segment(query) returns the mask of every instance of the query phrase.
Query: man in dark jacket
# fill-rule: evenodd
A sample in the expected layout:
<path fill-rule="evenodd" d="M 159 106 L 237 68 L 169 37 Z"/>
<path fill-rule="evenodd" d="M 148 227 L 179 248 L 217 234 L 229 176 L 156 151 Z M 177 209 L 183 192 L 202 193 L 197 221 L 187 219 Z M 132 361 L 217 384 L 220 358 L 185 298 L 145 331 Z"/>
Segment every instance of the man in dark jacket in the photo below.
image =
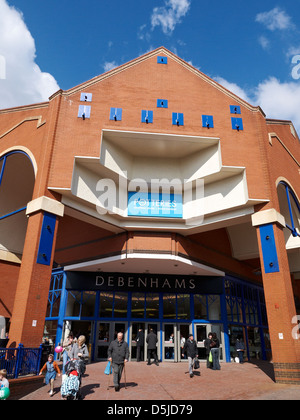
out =
<path fill-rule="evenodd" d="M 120 387 L 120 382 L 124 366 L 124 363 L 128 363 L 129 354 L 129 350 L 128 345 L 123 339 L 123 333 L 117 333 L 117 339 L 111 342 L 108 349 L 108 360 L 112 363 L 113 373 L 113 381 L 115 388 L 115 392 L 119 391 Z"/>
<path fill-rule="evenodd" d="M 137 334 L 136 340 L 137 352 L 137 362 L 139 362 L 142 360 L 144 360 L 144 333 L 142 329 L 139 329 L 138 333 Z"/>
<path fill-rule="evenodd" d="M 191 378 L 194 376 L 193 371 L 193 367 L 195 358 L 198 357 L 198 351 L 196 342 L 192 334 L 190 334 L 184 345 L 183 352 L 182 356 L 184 356 L 184 353 L 186 353 L 188 358 L 189 366 L 189 373 Z"/>
<path fill-rule="evenodd" d="M 150 365 L 151 356 L 153 356 L 155 364 L 158 366 L 158 364 L 157 349 L 156 349 L 158 338 L 157 340 L 157 336 L 154 332 L 153 329 L 150 329 L 150 333 L 148 334 L 146 339 L 147 345 L 147 351 L 148 361 L 147 365 Z"/>

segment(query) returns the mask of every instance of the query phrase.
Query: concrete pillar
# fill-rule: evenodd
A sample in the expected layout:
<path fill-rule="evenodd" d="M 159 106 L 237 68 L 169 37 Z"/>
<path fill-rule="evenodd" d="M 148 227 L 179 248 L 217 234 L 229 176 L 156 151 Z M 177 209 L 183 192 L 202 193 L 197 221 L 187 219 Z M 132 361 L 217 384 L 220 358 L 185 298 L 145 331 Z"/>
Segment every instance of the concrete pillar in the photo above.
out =
<path fill-rule="evenodd" d="M 288 260 L 285 244 L 283 229 L 285 226 L 285 219 L 274 208 L 256 213 L 252 217 L 252 224 L 256 227 L 258 240 L 263 282 L 272 352 L 273 362 L 276 382 L 300 385 L 300 340 L 293 337 L 293 319 L 296 315 L 296 311 Z"/>
<path fill-rule="evenodd" d="M 64 206 L 60 203 L 46 197 L 41 197 L 28 204 L 26 213 L 29 218 L 22 258 L 11 321 L 9 345 L 22 343 L 26 347 L 38 347 L 41 343 L 45 320 L 53 260 L 58 223 L 58 218 L 63 216 L 63 212 Z"/>

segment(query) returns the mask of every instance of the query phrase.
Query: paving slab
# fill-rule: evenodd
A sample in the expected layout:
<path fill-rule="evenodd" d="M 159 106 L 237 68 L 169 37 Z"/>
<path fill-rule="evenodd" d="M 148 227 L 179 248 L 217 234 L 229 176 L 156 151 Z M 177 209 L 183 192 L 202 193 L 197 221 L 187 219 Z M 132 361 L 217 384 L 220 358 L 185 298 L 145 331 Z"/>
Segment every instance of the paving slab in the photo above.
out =
<path fill-rule="evenodd" d="M 121 382 L 120 392 L 115 392 L 112 382 L 112 375 L 105 375 L 104 372 L 107 362 L 94 363 L 87 365 L 86 372 L 82 380 L 81 392 L 83 400 L 124 401 L 164 401 L 168 402 L 177 401 L 218 400 L 300 400 L 300 386 L 279 384 L 274 382 L 274 373 L 272 363 L 259 361 L 255 363 L 246 363 L 242 364 L 232 363 L 221 363 L 221 371 L 207 369 L 205 363 L 201 363 L 200 370 L 196 371 L 194 377 L 190 378 L 188 371 L 188 366 L 186 362 L 178 363 L 168 362 L 160 363 L 158 367 L 153 363 L 150 367 L 144 362 L 130 362 L 126 364 L 126 389 L 124 373 Z M 20 399 L 25 400 L 61 400 L 60 389 L 62 378 L 57 376 L 54 387 L 55 394 L 51 397 L 49 395 L 49 386 L 44 385 L 37 390 Z"/>

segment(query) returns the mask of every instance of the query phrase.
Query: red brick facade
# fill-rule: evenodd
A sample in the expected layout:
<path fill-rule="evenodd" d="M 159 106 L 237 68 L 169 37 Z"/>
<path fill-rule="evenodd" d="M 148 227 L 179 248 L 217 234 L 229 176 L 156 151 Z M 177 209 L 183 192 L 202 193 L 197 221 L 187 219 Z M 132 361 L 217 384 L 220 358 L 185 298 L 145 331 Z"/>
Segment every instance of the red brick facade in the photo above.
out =
<path fill-rule="evenodd" d="M 188 136 L 219 139 L 223 167 L 246 168 L 247 187 L 249 198 L 255 200 L 254 211 L 258 212 L 273 209 L 281 213 L 276 186 L 280 180 L 286 181 L 299 199 L 300 156 L 299 139 L 294 130 L 291 122 L 266 119 L 262 110 L 243 101 L 165 49 L 161 48 L 70 90 L 57 92 L 46 103 L 0 111 L 0 158 L 12 150 L 24 150 L 36 164 L 35 184 L 32 200 L 46 197 L 56 202 L 61 202 L 64 191 L 71 189 L 75 157 L 100 158 L 103 129 L 126 132 Z M 50 265 L 36 264 L 44 212 L 51 210 L 40 207 L 28 214 L 28 223 L 21 264 L 4 258 L 0 262 L 0 314 L 11 319 L 10 339 L 28 346 L 39 345 L 42 337 L 52 265 L 52 261 L 61 266 L 127 253 L 153 253 L 158 252 L 185 257 L 251 282 L 263 283 L 266 298 L 273 357 L 277 378 L 281 382 L 291 381 L 300 382 L 300 352 L 299 341 L 291 337 L 291 318 L 296 314 L 289 264 L 282 227 L 273 222 L 280 272 L 268 274 L 264 272 L 259 230 L 257 225 L 258 254 L 240 259 L 234 257 L 231 239 L 226 223 L 211 225 L 206 229 L 188 234 L 166 230 L 121 228 L 117 231 L 112 231 L 98 223 L 92 223 L 87 209 L 84 217 L 77 217 L 79 212 L 66 211 L 63 217 L 55 212 L 57 219 Z M 81 91 L 92 93 L 91 118 L 83 120 L 77 117 Z M 240 105 L 244 131 L 233 130 L 231 124 L 230 105 Z M 110 107 L 123 108 L 122 121 L 110 121 L 109 116 Z M 141 123 L 141 109 L 154 111 L 154 124 Z M 184 113 L 184 126 L 172 125 L 171 112 Z M 213 115 L 214 127 L 209 129 L 202 126 L 201 114 Z M 169 103 L 168 109 L 157 109 L 156 104 L 157 98 L 166 98 Z M 300 299 L 299 279 L 293 275 L 294 292 Z M 168 65 L 157 64 L 158 55 L 167 55 Z M 260 277 L 255 271 L 260 268 L 263 273 Z M 279 332 L 283 334 L 284 340 L 279 339 Z"/>

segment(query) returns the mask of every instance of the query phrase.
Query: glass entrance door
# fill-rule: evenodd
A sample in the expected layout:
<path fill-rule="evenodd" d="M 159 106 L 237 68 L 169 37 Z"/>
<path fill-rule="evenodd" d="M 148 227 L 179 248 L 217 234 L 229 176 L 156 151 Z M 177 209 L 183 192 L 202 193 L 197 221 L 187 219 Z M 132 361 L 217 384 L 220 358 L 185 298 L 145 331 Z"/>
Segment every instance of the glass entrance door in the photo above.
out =
<path fill-rule="evenodd" d="M 206 349 L 204 344 L 204 340 L 208 337 L 208 333 L 212 331 L 212 327 L 211 324 L 195 324 L 194 334 L 194 338 L 197 344 L 198 350 L 198 356 L 200 360 L 206 360 Z"/>
<path fill-rule="evenodd" d="M 145 323 L 141 322 L 133 322 L 131 323 L 130 334 L 129 344 L 130 352 L 130 360 L 132 361 L 136 361 L 137 359 L 137 355 L 138 349 L 140 352 L 140 361 L 142 361 L 146 360 L 145 357 Z M 137 342 L 137 338 L 138 332 L 141 328 L 144 334 L 144 343 L 139 343 Z M 140 347 L 140 350 L 137 348 Z"/>
<path fill-rule="evenodd" d="M 182 349 L 186 339 L 187 341 L 190 331 L 191 333 L 191 328 L 190 324 L 182 324 L 164 323 L 163 326 L 163 361 L 168 361 L 179 362 L 185 360 L 185 356 L 182 358 Z"/>
<path fill-rule="evenodd" d="M 158 341 L 157 344 L 157 352 L 158 360 L 161 360 L 162 358 L 160 348 L 161 348 L 160 343 L 160 328 L 159 323 L 155 323 L 149 322 L 151 323 L 145 323 L 145 347 L 144 360 L 147 360 L 147 341 L 146 343 L 147 336 L 151 329 L 153 329 L 153 331 L 157 336 Z"/>
<path fill-rule="evenodd" d="M 95 357 L 96 360 L 107 360 L 107 353 L 110 342 L 116 339 L 119 332 L 123 332 L 124 336 L 124 340 L 128 342 L 127 322 L 98 322 L 97 335 L 97 339 Z"/>

